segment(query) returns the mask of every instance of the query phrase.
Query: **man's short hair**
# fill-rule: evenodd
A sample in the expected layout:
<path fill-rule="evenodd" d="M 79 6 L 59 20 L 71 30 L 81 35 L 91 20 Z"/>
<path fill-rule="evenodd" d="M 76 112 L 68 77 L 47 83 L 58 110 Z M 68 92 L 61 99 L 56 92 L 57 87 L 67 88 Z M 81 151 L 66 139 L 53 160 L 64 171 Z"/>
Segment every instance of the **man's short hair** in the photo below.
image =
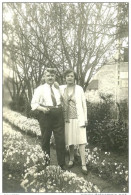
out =
<path fill-rule="evenodd" d="M 54 68 L 47 68 L 44 73 L 45 75 L 47 73 L 56 74 L 56 69 Z"/>

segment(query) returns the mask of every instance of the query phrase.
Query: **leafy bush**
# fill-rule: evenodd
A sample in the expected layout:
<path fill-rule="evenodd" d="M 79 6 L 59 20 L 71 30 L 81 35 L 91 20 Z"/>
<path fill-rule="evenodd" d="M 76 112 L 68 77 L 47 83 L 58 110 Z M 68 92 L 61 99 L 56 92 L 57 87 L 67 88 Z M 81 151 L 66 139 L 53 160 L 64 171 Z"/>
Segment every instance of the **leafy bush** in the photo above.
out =
<path fill-rule="evenodd" d="M 93 126 L 89 121 L 89 124 L 87 130 L 87 135 L 89 142 L 95 145 L 100 147 L 105 150 L 109 151 L 114 150 L 118 151 L 120 150 L 127 151 L 128 149 L 128 129 L 125 123 L 121 121 L 109 120 L 105 118 L 104 120 L 99 122 L 99 121 L 95 120 Z"/>
<path fill-rule="evenodd" d="M 128 128 L 127 121 L 126 119 L 128 114 L 128 109 L 127 104 L 126 102 L 122 102 L 118 104 L 119 106 L 119 111 L 117 114 L 117 110 L 115 104 L 111 99 L 111 95 L 105 96 L 103 94 L 100 96 L 102 100 L 100 103 L 87 103 L 88 109 L 88 116 L 89 124 L 88 122 L 87 132 L 88 142 L 95 145 L 107 150 L 127 151 L 128 149 Z M 126 117 L 122 117 L 126 113 Z M 115 116 L 119 115 L 118 116 L 118 117 Z M 114 119 L 117 118 L 119 119 Z"/>
<path fill-rule="evenodd" d="M 118 102 L 117 105 L 119 113 L 119 120 L 123 120 L 127 122 L 128 120 L 128 102 L 125 98 L 125 100 L 121 100 L 119 104 Z"/>
<path fill-rule="evenodd" d="M 114 101 L 112 99 L 112 95 L 106 95 L 100 94 L 101 101 L 97 103 L 86 102 L 88 103 L 87 104 L 88 116 L 87 116 L 90 122 L 94 123 L 95 120 L 100 121 L 102 121 L 105 117 L 109 119 L 116 118 L 115 108 L 114 110 L 115 105 Z"/>

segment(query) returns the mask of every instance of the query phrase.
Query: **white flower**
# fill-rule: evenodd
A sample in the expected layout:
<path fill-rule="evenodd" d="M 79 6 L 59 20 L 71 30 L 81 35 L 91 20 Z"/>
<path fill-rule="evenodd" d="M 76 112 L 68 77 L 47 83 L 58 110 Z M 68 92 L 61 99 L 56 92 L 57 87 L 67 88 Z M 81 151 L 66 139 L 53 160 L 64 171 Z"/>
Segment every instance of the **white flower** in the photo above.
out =
<path fill-rule="evenodd" d="M 36 189 L 32 188 L 31 190 L 32 192 L 36 192 Z"/>
<path fill-rule="evenodd" d="M 85 189 L 83 189 L 82 192 L 87 192 L 87 190 Z"/>
<path fill-rule="evenodd" d="M 49 185 L 47 187 L 49 190 L 51 186 Z"/>
<path fill-rule="evenodd" d="M 93 158 L 92 157 L 91 155 L 88 155 L 88 159 L 89 161 Z"/>
<path fill-rule="evenodd" d="M 81 191 L 77 190 L 76 189 L 76 193 L 79 193 Z"/>
<path fill-rule="evenodd" d="M 41 188 L 40 187 L 39 192 L 46 192 L 45 188 Z"/>
<path fill-rule="evenodd" d="M 24 185 L 28 183 L 28 181 L 30 180 L 26 179 L 22 181 L 21 186 L 24 187 Z"/>
<path fill-rule="evenodd" d="M 97 147 L 96 146 L 93 150 L 93 151 L 97 151 Z"/>
<path fill-rule="evenodd" d="M 64 181 L 67 181 L 67 177 L 66 178 L 65 176 Z"/>
<path fill-rule="evenodd" d="M 128 181 L 128 176 L 127 177 L 126 175 L 125 180 Z"/>

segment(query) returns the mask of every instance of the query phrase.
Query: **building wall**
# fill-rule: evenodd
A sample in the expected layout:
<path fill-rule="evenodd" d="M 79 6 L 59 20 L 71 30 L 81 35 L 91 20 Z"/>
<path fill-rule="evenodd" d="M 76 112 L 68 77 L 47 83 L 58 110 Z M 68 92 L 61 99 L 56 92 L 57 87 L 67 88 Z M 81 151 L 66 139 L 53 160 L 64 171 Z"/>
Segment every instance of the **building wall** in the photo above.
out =
<path fill-rule="evenodd" d="M 87 87 L 86 94 L 87 101 L 92 102 L 98 102 L 100 101 L 99 94 L 101 93 L 108 94 L 112 94 L 112 98 L 116 101 L 119 102 L 119 101 L 124 99 L 128 99 L 128 63 L 126 62 L 121 62 L 120 64 L 116 63 L 107 65 L 104 65 L 94 76 L 91 81 L 94 80 L 98 80 L 98 89 L 94 89 L 96 88 L 92 86 L 92 90 L 90 87 Z"/>

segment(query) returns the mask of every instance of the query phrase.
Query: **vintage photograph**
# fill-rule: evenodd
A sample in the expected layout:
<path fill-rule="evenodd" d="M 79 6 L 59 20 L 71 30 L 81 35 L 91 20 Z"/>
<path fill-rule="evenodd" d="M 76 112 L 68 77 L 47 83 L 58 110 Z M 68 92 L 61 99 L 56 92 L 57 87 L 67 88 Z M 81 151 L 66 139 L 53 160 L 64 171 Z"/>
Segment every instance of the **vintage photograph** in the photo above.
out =
<path fill-rule="evenodd" d="M 3 92 L 2 103 L 3 107 L 2 154 L 2 193 L 96 193 L 129 193 L 129 118 L 128 114 L 129 104 L 128 72 L 129 68 L 129 2 L 2 2 L 2 44 Z"/>

